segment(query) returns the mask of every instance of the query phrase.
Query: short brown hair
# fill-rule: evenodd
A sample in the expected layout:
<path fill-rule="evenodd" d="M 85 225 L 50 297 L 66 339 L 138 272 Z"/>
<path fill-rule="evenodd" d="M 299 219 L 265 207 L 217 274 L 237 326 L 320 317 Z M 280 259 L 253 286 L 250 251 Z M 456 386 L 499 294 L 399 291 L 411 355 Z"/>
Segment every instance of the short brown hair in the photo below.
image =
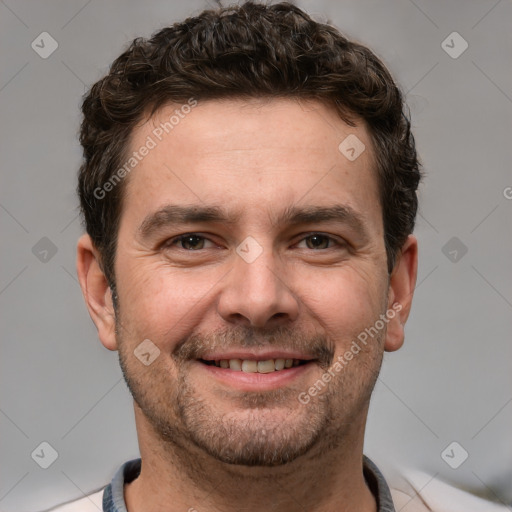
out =
<path fill-rule="evenodd" d="M 417 189 L 421 176 L 413 137 L 401 92 L 380 60 L 366 46 L 347 40 L 335 27 L 315 21 L 299 8 L 287 2 L 270 5 L 247 2 L 242 5 L 209 10 L 156 32 L 150 39 L 137 38 L 113 63 L 108 74 L 92 86 L 83 101 L 80 139 L 84 152 L 84 161 L 79 172 L 78 192 L 85 226 L 101 256 L 101 264 L 110 285 L 115 287 L 114 264 L 123 194 L 123 182 L 114 188 L 104 197 L 98 198 L 97 190 L 112 177 L 123 163 L 134 127 L 167 103 L 226 98 L 287 97 L 319 100 L 335 108 L 343 120 L 353 127 L 357 118 L 365 120 L 374 146 L 383 219 L 389 273 L 393 268 L 398 254 L 408 235 L 413 231 L 417 209 Z"/>

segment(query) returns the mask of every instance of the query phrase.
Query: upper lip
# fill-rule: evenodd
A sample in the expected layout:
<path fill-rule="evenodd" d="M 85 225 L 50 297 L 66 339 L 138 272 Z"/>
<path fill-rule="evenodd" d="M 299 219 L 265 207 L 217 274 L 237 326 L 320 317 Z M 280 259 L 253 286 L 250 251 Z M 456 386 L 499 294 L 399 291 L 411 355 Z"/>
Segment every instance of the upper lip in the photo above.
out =
<path fill-rule="evenodd" d="M 212 352 L 203 355 L 200 359 L 212 361 L 214 360 L 235 359 L 257 360 L 261 361 L 273 359 L 289 359 L 310 360 L 314 360 L 315 358 L 305 354 L 298 352 L 283 350 L 276 350 L 278 349 L 269 351 L 259 352 L 244 350 L 240 350 L 225 352 Z"/>

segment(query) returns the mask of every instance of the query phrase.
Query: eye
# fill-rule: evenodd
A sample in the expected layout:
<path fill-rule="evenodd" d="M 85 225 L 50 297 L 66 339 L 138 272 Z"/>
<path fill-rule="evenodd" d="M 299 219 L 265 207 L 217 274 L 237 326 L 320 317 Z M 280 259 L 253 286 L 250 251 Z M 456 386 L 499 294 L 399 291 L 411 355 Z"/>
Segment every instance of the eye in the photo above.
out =
<path fill-rule="evenodd" d="M 177 247 L 179 249 L 190 252 L 210 248 L 204 244 L 212 244 L 210 247 L 214 246 L 213 242 L 207 238 L 199 234 L 193 233 L 187 233 L 166 241 L 163 246 L 165 248 Z M 305 248 L 313 250 L 324 250 L 334 248 L 333 245 L 337 247 L 343 247 L 345 244 L 330 236 L 320 233 L 312 233 L 301 240 L 297 245 L 299 248 L 301 244 L 306 244 Z"/>
<path fill-rule="evenodd" d="M 200 235 L 193 233 L 188 233 L 174 238 L 166 242 L 164 245 L 165 248 L 169 248 L 178 245 L 178 248 L 188 251 L 195 251 L 200 250 L 205 248 L 205 243 L 209 242 L 212 243 L 211 241 L 204 237 Z"/>
<path fill-rule="evenodd" d="M 344 245 L 332 237 L 321 233 L 314 233 L 304 237 L 301 241 L 298 245 L 299 245 L 305 241 L 307 248 L 315 250 L 329 249 L 333 242 L 336 246 L 340 247 Z"/>

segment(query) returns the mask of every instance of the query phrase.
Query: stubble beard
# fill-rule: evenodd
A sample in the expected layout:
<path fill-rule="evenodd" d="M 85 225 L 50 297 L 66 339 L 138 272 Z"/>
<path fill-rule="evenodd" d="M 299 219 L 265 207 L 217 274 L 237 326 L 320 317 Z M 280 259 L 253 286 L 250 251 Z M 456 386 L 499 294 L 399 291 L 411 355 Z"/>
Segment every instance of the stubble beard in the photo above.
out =
<path fill-rule="evenodd" d="M 216 396 L 223 402 L 220 407 L 206 397 L 189 378 L 190 361 L 172 365 L 172 359 L 162 354 L 149 366 L 144 366 L 134 355 L 129 340 L 122 339 L 121 330 L 116 328 L 120 364 L 127 385 L 135 401 L 161 442 L 191 467 L 197 465 L 197 460 L 191 460 L 192 452 L 202 451 L 217 461 L 232 465 L 271 467 L 287 464 L 308 453 L 320 456 L 327 450 L 334 450 L 349 440 L 350 429 L 366 411 L 382 363 L 382 351 L 373 349 L 364 351 L 352 361 L 327 384 L 323 392 L 313 397 L 308 404 L 301 404 L 298 400 L 299 393 L 307 390 L 295 386 L 259 392 L 216 391 Z M 374 343 L 381 345 L 383 339 L 375 339 Z M 317 372 L 319 379 L 326 368 Z"/>

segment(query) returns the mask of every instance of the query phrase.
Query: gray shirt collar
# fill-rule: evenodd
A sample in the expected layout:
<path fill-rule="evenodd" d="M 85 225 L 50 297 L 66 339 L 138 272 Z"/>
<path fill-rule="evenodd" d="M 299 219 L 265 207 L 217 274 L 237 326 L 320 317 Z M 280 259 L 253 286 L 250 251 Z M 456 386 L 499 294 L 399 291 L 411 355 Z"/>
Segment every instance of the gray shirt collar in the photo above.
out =
<path fill-rule="evenodd" d="M 103 497 L 103 512 L 127 512 L 126 505 L 124 498 L 124 484 L 131 482 L 139 476 L 141 468 L 141 458 L 128 461 L 118 469 L 111 482 L 105 489 Z M 382 474 L 374 463 L 367 457 L 363 455 L 363 472 L 367 483 L 377 502 L 377 508 L 378 512 L 395 512 L 395 509 L 389 488 Z"/>

